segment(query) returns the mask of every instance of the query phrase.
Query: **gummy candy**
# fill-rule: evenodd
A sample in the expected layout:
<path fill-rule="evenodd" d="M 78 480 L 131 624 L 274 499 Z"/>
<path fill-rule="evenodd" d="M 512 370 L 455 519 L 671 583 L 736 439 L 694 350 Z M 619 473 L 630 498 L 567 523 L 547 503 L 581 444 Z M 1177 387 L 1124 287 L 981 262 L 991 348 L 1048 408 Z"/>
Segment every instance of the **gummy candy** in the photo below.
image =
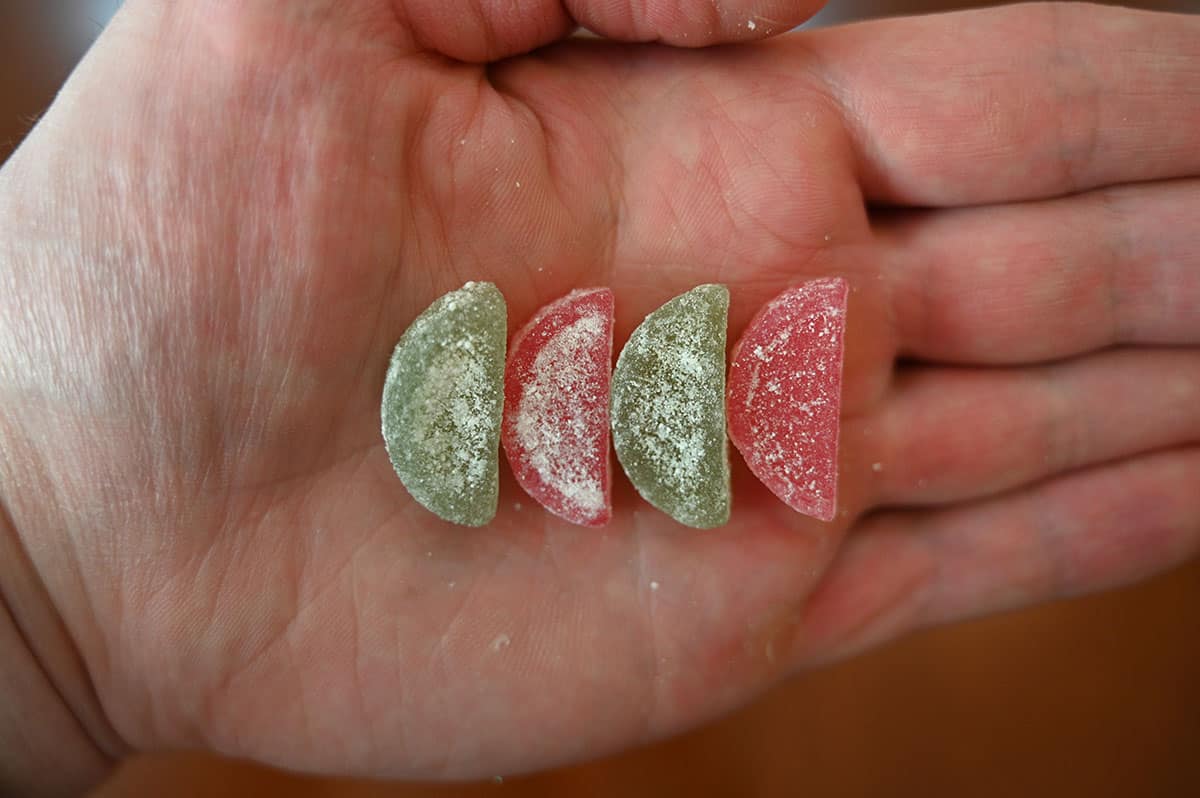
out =
<path fill-rule="evenodd" d="M 728 388 L 729 435 L 752 472 L 775 494 L 793 509 L 825 521 L 833 520 L 836 509 L 837 461 L 847 284 L 843 278 L 823 278 L 788 289 L 765 306 L 751 322 L 733 351 Z"/>
<path fill-rule="evenodd" d="M 696 528 L 712 528 L 728 522 L 731 503 L 725 413 L 725 353 L 729 292 L 723 285 L 702 285 L 667 302 L 643 320 L 621 352 L 612 379 L 612 417 L 613 439 L 619 461 L 636 489 L 646 500 L 681 523 Z"/>
<path fill-rule="evenodd" d="M 547 510 L 575 524 L 600 527 L 611 518 L 611 472 L 609 411 L 614 304 L 612 291 L 606 288 L 577 290 L 541 309 L 512 339 L 505 377 L 505 411 L 501 440 L 518 483 Z"/>
<path fill-rule="evenodd" d="M 381 412 L 383 434 L 388 455 L 398 476 L 416 501 L 445 520 L 464 525 L 483 526 L 495 516 L 498 497 L 498 445 L 503 403 L 502 385 L 506 342 L 506 304 L 499 290 L 491 283 L 470 282 L 438 299 L 414 321 L 395 346 L 385 381 Z"/>

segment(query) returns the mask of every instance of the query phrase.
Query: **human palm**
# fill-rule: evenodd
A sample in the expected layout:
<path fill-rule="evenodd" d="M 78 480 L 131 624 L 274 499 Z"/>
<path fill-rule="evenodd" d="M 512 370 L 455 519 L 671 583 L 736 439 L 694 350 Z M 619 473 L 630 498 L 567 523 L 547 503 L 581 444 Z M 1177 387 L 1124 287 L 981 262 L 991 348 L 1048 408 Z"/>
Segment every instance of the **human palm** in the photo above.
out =
<path fill-rule="evenodd" d="M 29 311 L 88 343 L 45 339 L 45 324 L 12 330 L 40 359 L 7 374 L 35 403 L 9 411 L 15 446 L 52 476 L 50 501 L 4 495 L 19 530 L 70 529 L 71 569 L 35 562 L 79 650 L 115 738 L 135 747 L 199 746 L 301 769 L 389 776 L 485 776 L 576 759 L 673 732 L 735 705 L 783 676 L 924 624 L 1116 583 L 1165 567 L 1194 551 L 1200 531 L 1200 353 L 1200 233 L 1183 222 L 1200 212 L 1200 101 L 1190 80 L 1200 62 L 1196 20 L 1159 15 L 1039 7 L 867 25 L 710 50 L 563 38 L 572 22 L 558 5 L 449 14 L 429 4 L 265 2 L 170 9 L 131 2 L 1 179 L 9 218 L 29 223 L 47 205 L 19 188 L 39 179 L 58 187 L 52 233 L 10 277 Z M 467 280 L 493 280 L 508 298 L 510 329 L 571 288 L 606 284 L 616 292 L 618 346 L 647 311 L 700 282 L 729 285 L 731 339 L 770 296 L 805 278 L 836 273 L 850 282 L 838 517 L 828 525 L 797 515 L 771 496 L 735 458 L 733 520 L 716 531 L 682 529 L 616 482 L 613 523 L 601 530 L 575 528 L 538 509 L 505 475 L 497 520 L 480 531 L 446 525 L 414 503 L 391 471 L 378 426 L 387 356 L 407 324 L 435 297 Z M 798 20 L 803 10 L 779 3 L 762 15 L 571 8 L 574 18 L 617 38 L 687 45 L 755 38 Z M 1109 57 L 1123 41 L 1154 41 L 1154 48 Z M 53 241 L 76 247 L 52 273 Z"/>

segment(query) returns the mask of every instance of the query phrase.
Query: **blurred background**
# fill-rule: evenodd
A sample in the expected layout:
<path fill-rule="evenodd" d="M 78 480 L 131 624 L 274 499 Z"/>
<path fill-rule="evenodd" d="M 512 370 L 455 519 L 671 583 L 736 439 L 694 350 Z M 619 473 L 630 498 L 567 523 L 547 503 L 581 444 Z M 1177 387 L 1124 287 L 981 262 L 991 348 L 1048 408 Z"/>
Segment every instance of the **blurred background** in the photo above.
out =
<path fill-rule="evenodd" d="M 323 796 L 339 798 L 496 795 L 531 796 L 768 796 L 800 794 L 850 796 L 1200 796 L 1200 560 L 1145 584 L 1124 590 L 921 633 L 840 665 L 802 674 L 734 716 L 675 740 L 592 764 L 495 784 L 446 786 L 390 785 L 307 778 L 197 755 L 157 755 L 128 761 L 92 798 L 139 796 Z M 120 4 L 120 0 L 0 0 L 0 163 L 45 110 L 73 66 Z M 812 25 L 981 4 L 966 0 L 835 0 Z M 1152 0 L 1134 5 L 1200 13 L 1200 0 Z"/>

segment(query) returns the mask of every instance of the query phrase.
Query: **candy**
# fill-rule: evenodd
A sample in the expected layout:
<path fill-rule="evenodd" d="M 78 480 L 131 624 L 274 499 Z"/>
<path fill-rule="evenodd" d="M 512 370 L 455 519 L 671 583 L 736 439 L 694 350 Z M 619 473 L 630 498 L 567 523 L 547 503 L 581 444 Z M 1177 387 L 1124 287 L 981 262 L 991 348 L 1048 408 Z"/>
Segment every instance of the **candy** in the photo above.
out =
<path fill-rule="evenodd" d="M 505 376 L 505 415 L 500 438 L 518 483 L 547 510 L 573 523 L 588 526 L 602 526 L 611 518 L 611 461 L 609 449 L 609 394 L 612 365 L 613 294 L 607 287 L 575 291 L 541 309 L 512 340 Z"/>
<path fill-rule="evenodd" d="M 620 355 L 612 379 L 612 412 L 613 438 L 618 459 L 638 492 L 650 503 L 685 525 L 706 529 L 727 523 L 731 505 L 724 401 L 726 332 L 729 292 L 722 285 L 703 285 L 671 300 L 649 315 L 633 333 Z"/>
<path fill-rule="evenodd" d="M 395 347 L 385 381 L 381 412 L 383 434 L 388 455 L 398 476 L 416 501 L 445 520 L 464 525 L 481 526 L 495 517 L 498 495 L 498 444 L 503 402 L 502 386 L 506 339 L 506 307 L 503 297 L 493 284 L 469 282 L 460 289 L 440 297 L 413 322 Z"/>
<path fill-rule="evenodd" d="M 784 291 L 757 314 L 734 349 L 728 387 L 729 436 L 754 474 L 775 494 L 793 509 L 827 522 L 833 519 L 836 511 L 837 459 L 847 286 L 842 278 L 827 278 L 808 282 Z"/>

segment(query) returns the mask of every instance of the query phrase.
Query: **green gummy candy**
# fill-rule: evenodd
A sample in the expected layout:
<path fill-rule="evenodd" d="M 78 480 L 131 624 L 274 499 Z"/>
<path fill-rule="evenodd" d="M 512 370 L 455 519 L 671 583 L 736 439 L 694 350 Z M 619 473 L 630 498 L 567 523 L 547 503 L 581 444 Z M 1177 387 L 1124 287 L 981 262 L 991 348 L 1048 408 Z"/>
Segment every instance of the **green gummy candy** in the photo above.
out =
<path fill-rule="evenodd" d="M 726 334 L 729 293 L 723 285 L 702 285 L 668 302 L 649 315 L 633 333 L 620 355 L 612 379 L 612 424 L 614 444 L 619 461 L 636 489 L 648 501 L 684 525 L 700 528 L 718 527 L 729 520 L 731 500 L 725 413 Z"/>
<path fill-rule="evenodd" d="M 483 526 L 495 516 L 498 498 L 498 446 L 503 404 L 503 381 L 507 331 L 506 306 L 503 296 L 493 284 L 469 282 L 462 288 L 440 297 L 413 322 L 395 347 L 385 381 L 381 410 L 383 434 L 388 455 L 398 476 L 416 501 L 445 520 L 469 526 Z"/>

